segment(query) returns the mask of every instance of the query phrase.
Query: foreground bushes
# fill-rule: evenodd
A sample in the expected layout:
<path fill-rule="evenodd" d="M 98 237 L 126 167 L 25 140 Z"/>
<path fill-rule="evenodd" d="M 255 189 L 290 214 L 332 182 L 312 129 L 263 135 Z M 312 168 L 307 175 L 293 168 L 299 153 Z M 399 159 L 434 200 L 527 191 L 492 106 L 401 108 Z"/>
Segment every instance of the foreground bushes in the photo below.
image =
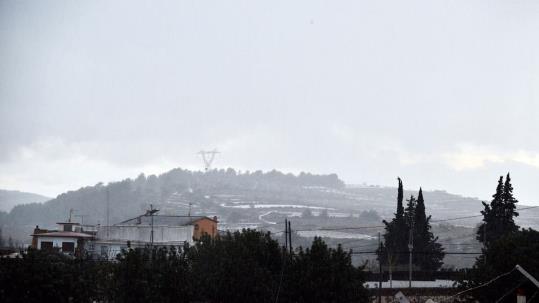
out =
<path fill-rule="evenodd" d="M 288 302 L 367 302 L 367 293 L 363 286 L 364 279 L 361 269 L 352 266 L 350 254 L 338 249 L 329 248 L 321 239 L 315 239 L 310 248 L 302 249 L 291 255 L 287 253 L 267 234 L 251 230 L 245 230 L 241 232 L 229 233 L 217 239 L 204 238 L 194 246 L 178 248 L 130 249 L 117 256 L 117 262 L 100 262 L 88 260 L 74 260 L 60 255 L 31 250 L 21 259 L 0 259 L 0 302 L 7 302 L 168 302 Z"/>

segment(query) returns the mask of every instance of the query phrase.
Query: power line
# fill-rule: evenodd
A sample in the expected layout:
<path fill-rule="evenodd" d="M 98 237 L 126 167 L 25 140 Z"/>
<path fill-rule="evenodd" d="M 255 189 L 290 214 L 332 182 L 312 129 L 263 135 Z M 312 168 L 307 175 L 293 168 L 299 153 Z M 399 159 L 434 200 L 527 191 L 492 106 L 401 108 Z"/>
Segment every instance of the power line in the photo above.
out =
<path fill-rule="evenodd" d="M 280 275 L 278 287 L 276 295 L 275 300 L 276 303 L 278 302 L 280 292 L 282 284 L 284 273 L 286 262 L 286 257 L 285 255 L 286 251 L 284 251 L 283 254 L 283 262 L 281 266 L 281 270 Z"/>
<path fill-rule="evenodd" d="M 516 286 L 512 288 L 504 294 L 498 299 L 497 299 L 495 303 L 499 303 L 500 302 L 506 297 L 510 294 L 514 292 L 514 291 L 525 283 L 525 279 Z"/>
<path fill-rule="evenodd" d="M 444 252 L 445 255 L 480 255 L 483 253 L 479 252 Z M 370 254 L 377 253 L 377 251 L 354 251 L 352 250 L 351 254 Z M 414 251 L 414 254 L 435 254 L 432 252 L 424 251 Z M 393 252 L 391 253 L 398 254 L 407 254 L 410 252 L 406 251 L 401 251 L 403 252 Z"/>
<path fill-rule="evenodd" d="M 344 248 L 342 249 L 350 249 L 354 250 L 352 249 L 364 248 L 368 247 L 370 248 L 374 248 L 378 245 L 375 243 L 373 243 L 369 245 L 361 245 L 355 246 Z"/>
<path fill-rule="evenodd" d="M 378 225 L 376 226 L 368 226 L 348 227 L 339 227 L 329 228 L 309 229 L 299 229 L 295 231 L 331 231 L 350 230 L 367 229 L 382 228 L 386 226 L 384 225 Z"/>
<path fill-rule="evenodd" d="M 433 223 L 450 221 L 457 220 L 472 218 L 480 217 L 484 216 L 481 214 L 479 215 L 467 216 L 451 218 L 447 219 L 433 220 L 429 222 L 431 222 Z M 539 206 L 531 206 L 529 207 L 525 207 L 518 209 L 516 209 L 516 211 L 520 211 L 529 209 L 538 208 Z"/>
<path fill-rule="evenodd" d="M 332 227 L 313 229 L 299 229 L 295 230 L 298 232 L 303 231 L 332 231 L 351 230 L 370 229 L 381 228 L 385 228 L 385 225 L 373 225 L 371 226 L 360 226 L 352 227 L 354 226 L 338 227 Z M 445 219 L 435 220 L 429 221 L 433 223 L 451 221 L 472 218 L 480 217 L 484 216 L 481 213 L 480 215 L 466 216 L 457 217 Z M 532 206 L 530 207 L 526 207 L 518 209 L 515 210 L 519 211 L 526 210 L 530 209 L 539 208 L 539 206 Z"/>
<path fill-rule="evenodd" d="M 456 297 L 468 292 L 471 291 L 484 287 L 488 285 L 501 278 L 510 274 L 517 269 L 516 268 L 515 266 L 513 269 L 505 273 L 501 274 L 490 280 L 489 281 L 472 288 L 462 291 L 456 294 L 451 296 L 445 300 L 443 301 L 447 301 L 448 299 Z"/>

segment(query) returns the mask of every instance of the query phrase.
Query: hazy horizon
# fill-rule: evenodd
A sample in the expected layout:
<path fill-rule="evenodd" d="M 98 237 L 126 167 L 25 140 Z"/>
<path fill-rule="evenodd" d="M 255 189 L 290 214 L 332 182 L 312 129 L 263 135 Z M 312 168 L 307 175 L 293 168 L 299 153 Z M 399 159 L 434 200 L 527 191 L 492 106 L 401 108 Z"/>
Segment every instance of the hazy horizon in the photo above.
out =
<path fill-rule="evenodd" d="M 494 192 L 498 177 L 510 171 L 516 196 L 523 205 L 539 205 L 539 142 L 536 138 L 539 127 L 539 2 L 533 1 L 480 1 L 466 2 L 410 1 L 345 1 L 333 4 L 321 1 L 225 2 L 169 1 L 158 2 L 108 1 L 77 2 L 69 1 L 0 1 L 0 188 L 53 196 L 85 186 L 135 177 L 140 173 L 159 174 L 176 167 L 201 170 L 202 162 L 196 154 L 201 149 L 219 149 L 214 167 L 254 171 L 275 169 L 287 172 L 335 173 L 348 184 L 396 185 L 396 176 L 402 177 L 406 189 L 446 190 L 451 193 L 488 200 Z"/>

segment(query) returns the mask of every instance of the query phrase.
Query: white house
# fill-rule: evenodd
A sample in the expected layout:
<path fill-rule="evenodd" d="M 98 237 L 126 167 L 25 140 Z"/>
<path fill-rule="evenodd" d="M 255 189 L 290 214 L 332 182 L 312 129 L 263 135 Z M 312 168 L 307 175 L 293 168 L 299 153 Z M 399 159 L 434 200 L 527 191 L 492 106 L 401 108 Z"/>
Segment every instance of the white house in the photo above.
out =
<path fill-rule="evenodd" d="M 83 252 L 88 241 L 95 239 L 95 233 L 91 231 L 84 231 L 83 227 L 78 223 L 70 222 L 61 222 L 56 224 L 60 227 L 56 230 L 51 230 L 41 229 L 37 225 L 32 236 L 32 247 L 37 249 L 52 250 L 73 255 L 77 255 Z"/>

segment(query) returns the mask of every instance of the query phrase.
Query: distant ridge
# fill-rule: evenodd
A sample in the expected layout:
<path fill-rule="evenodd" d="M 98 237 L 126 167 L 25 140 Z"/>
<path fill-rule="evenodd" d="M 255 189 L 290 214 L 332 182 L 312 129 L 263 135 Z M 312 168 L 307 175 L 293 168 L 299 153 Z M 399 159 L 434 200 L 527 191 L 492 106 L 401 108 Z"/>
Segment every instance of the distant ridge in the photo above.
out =
<path fill-rule="evenodd" d="M 118 223 L 146 212 L 150 204 L 159 209 L 161 215 L 194 215 L 217 216 L 222 228 L 254 228 L 262 226 L 273 228 L 274 233 L 282 228 L 277 223 L 288 217 L 300 218 L 305 215 L 320 219 L 310 221 L 308 228 L 316 228 L 338 222 L 354 225 L 369 224 L 379 225 L 382 219 L 392 218 L 396 205 L 397 188 L 380 186 L 349 186 L 335 174 L 318 175 L 309 173 L 291 174 L 275 170 L 269 171 L 240 172 L 233 169 L 217 169 L 204 172 L 176 168 L 159 175 L 143 175 L 106 184 L 101 183 L 66 192 L 44 203 L 27 203 L 48 200 L 46 197 L 27 199 L 25 204 L 14 206 L 9 213 L 0 213 L 0 227 L 4 233 L 22 242 L 28 242 L 33 229 L 37 225 L 44 228 L 55 228 L 55 223 L 67 218 L 72 208 L 75 220 L 90 224 L 105 224 L 108 210 L 111 224 Z M 427 210 L 435 221 L 479 214 L 483 207 L 479 200 L 437 190 L 423 192 Z M 539 213 L 538 208 L 522 212 L 516 221 L 520 226 L 537 228 Z M 444 224 L 456 225 L 472 230 L 482 219 L 475 216 L 465 220 L 452 220 Z M 405 198 L 417 193 L 405 187 Z M 365 214 L 370 214 L 375 221 L 365 219 Z M 338 218 L 325 221 L 324 217 Z"/>
<path fill-rule="evenodd" d="M 33 193 L 17 191 L 13 190 L 4 190 L 0 189 L 0 211 L 10 212 L 14 206 L 22 204 L 35 203 L 39 203 L 47 201 L 51 199 L 51 198 L 41 195 Z"/>

